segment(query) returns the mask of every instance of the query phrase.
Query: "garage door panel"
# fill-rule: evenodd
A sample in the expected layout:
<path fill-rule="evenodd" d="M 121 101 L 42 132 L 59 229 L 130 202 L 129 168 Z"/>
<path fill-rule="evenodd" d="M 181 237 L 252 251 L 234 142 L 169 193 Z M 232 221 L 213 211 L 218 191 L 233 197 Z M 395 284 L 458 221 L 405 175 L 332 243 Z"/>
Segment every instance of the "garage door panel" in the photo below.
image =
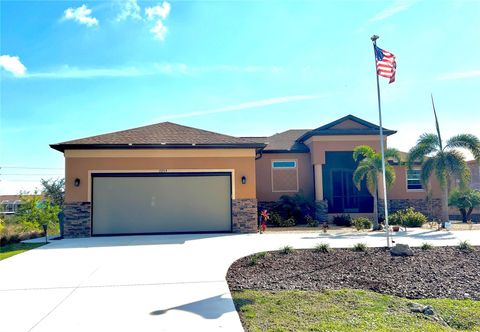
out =
<path fill-rule="evenodd" d="M 231 183 L 229 175 L 149 176 L 109 176 L 93 176 L 93 235 L 110 234 L 119 234 L 195 232 L 231 231 Z"/>

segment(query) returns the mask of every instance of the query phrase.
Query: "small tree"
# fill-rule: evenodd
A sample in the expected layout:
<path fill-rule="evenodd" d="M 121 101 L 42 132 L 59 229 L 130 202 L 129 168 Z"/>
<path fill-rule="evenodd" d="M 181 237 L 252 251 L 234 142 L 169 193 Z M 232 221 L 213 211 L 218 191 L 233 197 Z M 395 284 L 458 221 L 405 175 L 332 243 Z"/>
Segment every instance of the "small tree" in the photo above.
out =
<path fill-rule="evenodd" d="M 64 177 L 59 179 L 42 179 L 40 180 L 42 187 L 42 194 L 50 200 L 51 204 L 56 205 L 62 208 L 64 203 L 65 181 Z"/>
<path fill-rule="evenodd" d="M 378 178 L 381 173 L 382 175 L 382 162 L 381 155 L 369 146 L 363 145 L 355 147 L 353 154 L 353 159 L 357 161 L 361 159 L 353 174 L 353 182 L 360 191 L 362 181 L 366 179 L 367 188 L 374 199 L 374 209 L 373 230 L 379 230 L 378 198 Z M 399 162 L 400 160 L 400 156 L 398 150 L 394 149 L 385 149 L 385 173 L 387 190 L 394 182 L 396 177 L 394 169 L 387 161 L 387 159 L 393 159 Z"/>
<path fill-rule="evenodd" d="M 466 223 L 469 219 L 472 212 L 475 207 L 480 207 L 480 191 L 472 189 L 468 189 L 463 191 L 458 189 L 451 192 L 449 199 L 449 206 L 454 206 L 458 208 L 462 216 L 462 221 Z"/>
<path fill-rule="evenodd" d="M 22 194 L 20 197 L 21 203 L 15 217 L 25 230 L 40 230 L 45 223 L 50 229 L 56 230 L 58 222 L 58 214 L 60 211 L 60 207 L 56 205 L 51 204 L 48 198 L 43 200 L 36 192 L 32 195 L 28 195 Z"/>

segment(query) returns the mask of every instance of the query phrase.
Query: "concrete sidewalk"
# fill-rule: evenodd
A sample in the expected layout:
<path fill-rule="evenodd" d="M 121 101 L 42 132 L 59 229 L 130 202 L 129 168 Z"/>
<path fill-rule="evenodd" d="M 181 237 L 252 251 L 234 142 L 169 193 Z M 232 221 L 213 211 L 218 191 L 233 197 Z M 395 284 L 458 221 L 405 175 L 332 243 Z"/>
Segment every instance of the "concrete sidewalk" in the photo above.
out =
<path fill-rule="evenodd" d="M 320 234 L 310 233 L 252 234 L 243 235 L 221 234 L 109 237 L 52 241 L 50 244 L 0 262 L 0 315 L 1 329 L 7 331 L 214 331 L 243 331 L 224 277 L 232 262 L 243 256 L 260 251 L 275 250 L 288 244 L 297 248 L 310 248 L 321 242 L 327 242 L 333 247 L 350 247 L 359 242 L 364 242 L 371 246 L 386 246 L 385 233 Z M 419 247 L 424 241 L 436 245 L 457 245 L 460 240 L 469 240 L 472 244 L 480 245 L 480 231 L 447 232 L 443 231 L 413 230 L 407 233 L 401 232 L 394 234 L 394 241 Z"/>

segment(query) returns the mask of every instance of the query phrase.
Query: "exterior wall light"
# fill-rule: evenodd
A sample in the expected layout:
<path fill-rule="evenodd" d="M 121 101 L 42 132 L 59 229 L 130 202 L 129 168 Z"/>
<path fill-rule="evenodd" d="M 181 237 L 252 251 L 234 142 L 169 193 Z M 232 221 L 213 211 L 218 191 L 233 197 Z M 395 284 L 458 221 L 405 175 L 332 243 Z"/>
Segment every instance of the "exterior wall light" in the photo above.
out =
<path fill-rule="evenodd" d="M 77 177 L 74 181 L 74 185 L 75 187 L 79 187 L 80 185 L 80 179 L 78 178 Z"/>
<path fill-rule="evenodd" d="M 246 177 L 244 176 L 242 176 L 241 181 L 242 184 L 246 184 Z"/>

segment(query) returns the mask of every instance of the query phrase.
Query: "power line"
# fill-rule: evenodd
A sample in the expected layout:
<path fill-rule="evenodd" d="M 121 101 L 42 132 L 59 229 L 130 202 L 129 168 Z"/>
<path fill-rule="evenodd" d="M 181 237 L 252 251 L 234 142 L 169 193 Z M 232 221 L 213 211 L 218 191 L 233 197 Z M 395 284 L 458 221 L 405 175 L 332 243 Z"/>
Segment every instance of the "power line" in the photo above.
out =
<path fill-rule="evenodd" d="M 49 175 L 56 176 L 65 175 L 62 173 L 63 174 L 57 173 L 3 173 L 5 174 L 0 174 L 0 176 L 44 176 Z"/>
<path fill-rule="evenodd" d="M 0 170 L 1 168 L 8 169 L 30 169 L 35 170 L 39 169 L 52 170 L 62 170 L 65 168 L 58 168 L 40 167 L 32 167 L 14 166 L 0 166 Z"/>

